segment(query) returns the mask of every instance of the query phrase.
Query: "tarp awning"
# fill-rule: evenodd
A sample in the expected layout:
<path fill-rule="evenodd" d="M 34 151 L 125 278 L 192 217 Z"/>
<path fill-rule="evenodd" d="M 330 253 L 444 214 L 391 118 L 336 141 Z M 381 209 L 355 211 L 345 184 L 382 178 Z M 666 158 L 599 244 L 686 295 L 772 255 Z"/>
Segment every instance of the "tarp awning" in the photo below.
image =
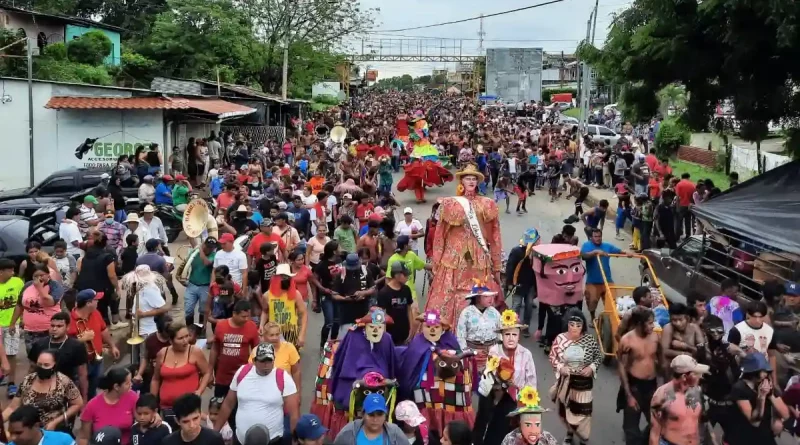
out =
<path fill-rule="evenodd" d="M 800 232 L 797 228 L 800 220 L 800 161 L 794 161 L 768 171 L 736 186 L 699 205 L 692 207 L 692 212 L 698 217 L 708 222 L 719 229 L 726 229 L 749 238 L 754 241 L 783 251 L 800 254 Z"/>
<path fill-rule="evenodd" d="M 66 97 L 52 97 L 44 108 L 57 109 L 103 109 L 132 110 L 136 109 L 143 110 L 197 110 L 212 114 L 222 119 L 247 115 L 258 111 L 249 107 L 218 99 L 196 99 L 161 97 L 85 97 L 70 96 Z"/>

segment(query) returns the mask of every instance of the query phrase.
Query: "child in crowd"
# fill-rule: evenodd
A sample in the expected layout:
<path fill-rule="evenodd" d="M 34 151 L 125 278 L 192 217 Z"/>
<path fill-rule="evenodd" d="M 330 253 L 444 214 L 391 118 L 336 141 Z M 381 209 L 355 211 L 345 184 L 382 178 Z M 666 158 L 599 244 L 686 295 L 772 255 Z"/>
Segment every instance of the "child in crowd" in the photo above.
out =
<path fill-rule="evenodd" d="M 140 395 L 136 403 L 135 422 L 131 431 L 132 435 L 130 443 L 137 445 L 160 445 L 163 439 L 173 432 L 167 422 L 163 422 L 157 427 L 153 427 L 153 422 L 158 411 L 158 401 L 155 395 L 150 393 Z"/>
<path fill-rule="evenodd" d="M 258 326 L 262 312 L 263 302 L 261 289 L 263 288 L 260 282 L 259 272 L 252 270 L 248 272 L 248 288 L 246 292 L 246 299 L 251 303 L 251 318 Z"/>
<path fill-rule="evenodd" d="M 616 236 L 614 237 L 618 240 L 622 240 L 624 239 L 621 234 L 621 230 L 624 228 L 626 220 L 631 218 L 630 197 L 627 181 L 623 181 L 615 185 L 615 191 L 618 202 L 618 207 L 615 222 Z"/>
<path fill-rule="evenodd" d="M 644 203 L 647 199 L 645 196 L 636 196 L 634 200 L 634 206 L 631 210 L 631 215 L 633 231 L 633 241 L 629 247 L 635 251 L 641 251 L 642 241 L 641 242 L 642 234 L 642 211 Z"/>
<path fill-rule="evenodd" d="M 206 317 L 210 324 L 213 332 L 216 325 L 220 320 L 230 318 L 232 315 L 233 307 L 236 301 L 235 297 L 240 291 L 240 286 L 232 280 L 228 266 L 222 265 L 214 269 L 214 281 L 209 288 L 209 296 L 212 298 L 207 298 Z"/>
<path fill-rule="evenodd" d="M 513 193 L 510 189 L 510 178 L 507 174 L 503 174 L 498 181 L 495 187 L 494 192 L 495 198 L 495 202 L 499 202 L 501 200 L 505 200 L 506 205 L 506 209 L 505 213 L 510 214 L 510 195 Z"/>
<path fill-rule="evenodd" d="M 224 398 L 220 397 L 213 397 L 209 400 L 208 413 L 204 413 L 203 416 L 204 426 L 212 429 L 214 428 L 214 424 L 219 414 Z M 226 422 L 219 432 L 225 444 L 226 445 L 231 445 L 233 442 L 233 431 L 228 422 Z"/>
<path fill-rule="evenodd" d="M 352 253 L 356 253 L 356 246 L 358 237 L 356 229 L 352 225 L 354 220 L 348 215 L 342 215 L 339 219 L 339 225 L 334 232 L 334 238 L 339 244 L 342 252 Z"/>
<path fill-rule="evenodd" d="M 54 243 L 54 259 L 58 271 L 62 278 L 62 281 L 65 288 L 70 288 L 74 282 L 77 274 L 77 262 L 73 255 L 67 255 L 67 246 L 66 242 L 62 240 L 59 240 Z"/>
<path fill-rule="evenodd" d="M 271 242 L 263 242 L 259 249 L 261 257 L 256 260 L 255 269 L 258 278 L 257 281 L 262 289 L 268 289 L 270 281 L 275 274 L 278 263 L 278 259 L 275 250 L 276 245 Z"/>
<path fill-rule="evenodd" d="M 126 246 L 122 251 L 120 258 L 120 274 L 117 276 L 122 276 L 134 270 L 136 266 L 136 262 L 138 258 L 138 250 L 139 244 L 138 235 L 132 233 L 127 235 L 126 240 Z"/>

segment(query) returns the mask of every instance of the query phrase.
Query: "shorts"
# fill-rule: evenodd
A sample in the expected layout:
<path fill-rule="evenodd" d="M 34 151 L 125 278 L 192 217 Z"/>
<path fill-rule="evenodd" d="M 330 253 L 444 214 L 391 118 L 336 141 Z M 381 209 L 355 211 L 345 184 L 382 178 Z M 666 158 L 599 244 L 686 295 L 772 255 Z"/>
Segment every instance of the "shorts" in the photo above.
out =
<path fill-rule="evenodd" d="M 591 284 L 587 283 L 585 286 L 585 290 L 584 294 L 586 299 L 587 305 L 591 311 L 597 308 L 598 302 L 602 300 L 606 292 L 605 284 Z M 609 281 L 608 284 L 612 285 L 613 283 Z"/>
<path fill-rule="evenodd" d="M 551 177 L 548 179 L 549 183 L 549 189 L 551 190 L 555 190 L 559 187 L 560 178 L 557 176 L 554 177 Z"/>
<path fill-rule="evenodd" d="M 18 328 L 16 329 L 14 334 L 11 334 L 9 327 L 2 327 L 3 344 L 7 355 L 12 357 L 17 355 L 19 351 L 20 337 L 20 329 Z"/>

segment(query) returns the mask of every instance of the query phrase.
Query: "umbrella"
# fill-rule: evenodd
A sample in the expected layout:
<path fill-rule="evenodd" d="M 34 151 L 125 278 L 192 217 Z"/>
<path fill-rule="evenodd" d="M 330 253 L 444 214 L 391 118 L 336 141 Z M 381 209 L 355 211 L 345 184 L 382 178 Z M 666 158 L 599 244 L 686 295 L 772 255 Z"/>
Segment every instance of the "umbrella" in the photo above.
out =
<path fill-rule="evenodd" d="M 336 186 L 334 192 L 337 193 L 350 193 L 352 194 L 358 192 L 363 193 L 362 188 L 355 184 L 354 179 L 349 179 L 342 183 Z"/>

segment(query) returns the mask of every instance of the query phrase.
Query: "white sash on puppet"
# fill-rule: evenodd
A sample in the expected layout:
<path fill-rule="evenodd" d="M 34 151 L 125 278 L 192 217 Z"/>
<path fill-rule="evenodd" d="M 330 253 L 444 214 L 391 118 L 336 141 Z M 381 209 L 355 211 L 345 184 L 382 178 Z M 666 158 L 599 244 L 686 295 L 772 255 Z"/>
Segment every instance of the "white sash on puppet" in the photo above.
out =
<path fill-rule="evenodd" d="M 465 212 L 468 224 L 473 234 L 476 238 L 478 243 L 484 251 L 485 253 L 489 254 L 489 248 L 483 236 L 481 227 L 474 209 L 468 199 L 458 195 L 455 199 L 461 205 Z"/>

